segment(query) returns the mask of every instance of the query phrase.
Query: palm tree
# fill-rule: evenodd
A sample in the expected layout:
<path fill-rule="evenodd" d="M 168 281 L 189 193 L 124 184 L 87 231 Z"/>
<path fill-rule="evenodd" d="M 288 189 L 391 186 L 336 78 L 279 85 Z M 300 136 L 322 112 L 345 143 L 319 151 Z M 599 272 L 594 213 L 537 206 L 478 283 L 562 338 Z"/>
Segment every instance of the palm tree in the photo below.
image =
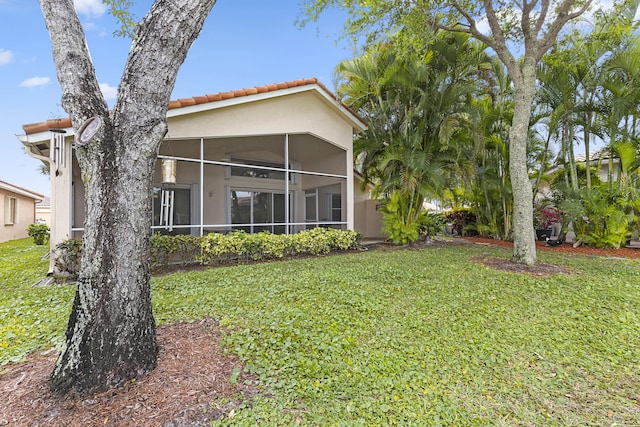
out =
<path fill-rule="evenodd" d="M 465 151 L 458 145 L 465 141 L 474 115 L 470 110 L 473 106 L 471 101 L 478 88 L 475 84 L 489 60 L 482 46 L 463 35 L 443 34 L 438 36 L 421 52 L 402 53 L 395 51 L 392 43 L 372 46 L 363 56 L 342 63 L 337 70 L 340 81 L 338 92 L 343 100 L 369 121 L 369 129 L 355 141 L 354 148 L 365 182 L 375 184 L 379 196 L 389 199 L 393 193 L 395 200 L 403 205 L 402 209 L 394 209 L 393 217 L 405 227 L 415 228 L 425 198 L 441 197 L 455 175 L 452 171 L 459 167 Z"/>
<path fill-rule="evenodd" d="M 496 238 L 509 238 L 511 232 L 512 194 L 510 185 L 508 143 L 510 125 L 513 114 L 513 94 L 511 80 L 504 67 L 499 61 L 492 61 L 490 73 L 488 73 L 483 92 L 475 101 L 475 105 L 478 111 L 478 117 L 476 131 L 476 144 L 473 176 L 475 182 L 473 195 L 474 207 L 478 224 L 478 231 L 484 235 L 489 235 Z"/>

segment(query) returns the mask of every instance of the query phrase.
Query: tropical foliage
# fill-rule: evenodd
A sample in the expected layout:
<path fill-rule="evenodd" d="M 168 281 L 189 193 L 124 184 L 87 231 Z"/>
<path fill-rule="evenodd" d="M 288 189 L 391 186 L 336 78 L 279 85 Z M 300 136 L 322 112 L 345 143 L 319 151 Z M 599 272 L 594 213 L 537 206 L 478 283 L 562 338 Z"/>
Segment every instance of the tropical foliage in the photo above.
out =
<path fill-rule="evenodd" d="M 510 134 L 515 102 L 514 85 L 504 65 L 490 55 L 485 46 L 464 35 L 424 30 L 421 34 L 389 36 L 384 41 L 369 45 L 361 56 L 341 64 L 338 69 L 339 93 L 343 100 L 369 121 L 369 129 L 356 140 L 357 165 L 368 184 L 373 184 L 383 205 L 384 230 L 392 241 L 402 244 L 418 240 L 424 200 L 436 199 L 451 209 L 470 208 L 475 216 L 474 230 L 481 235 L 502 239 L 513 239 L 514 192 L 511 185 Z M 571 207 L 562 218 L 565 225 L 571 223 L 579 241 L 591 245 L 619 246 L 637 229 L 640 150 L 639 116 L 640 96 L 640 41 L 633 33 L 637 27 L 633 19 L 638 2 L 617 4 L 610 12 L 596 12 L 592 28 L 579 27 L 569 28 L 540 63 L 537 70 L 538 81 L 527 146 L 527 165 L 538 209 L 550 205 Z M 596 227 L 596 221 L 583 219 L 609 210 L 609 220 Z M 593 148 L 595 144 L 602 147 L 595 158 Z"/>
<path fill-rule="evenodd" d="M 555 204 L 565 210 L 578 240 L 589 245 L 617 248 L 624 244 L 637 228 L 638 203 L 637 199 L 640 159 L 640 128 L 637 123 L 640 104 L 640 93 L 637 88 L 640 77 L 640 40 L 633 34 L 636 26 L 632 19 L 637 5 L 625 4 L 616 8 L 612 13 L 596 15 L 595 30 L 587 35 L 575 31 L 566 35 L 546 58 L 539 71 L 540 87 L 537 106 L 548 135 L 556 141 L 559 147 L 555 163 L 560 166 L 551 177 L 550 183 Z M 591 149 L 594 140 L 605 144 L 594 159 Z M 584 163 L 577 162 L 574 152 L 580 145 L 584 151 Z"/>
<path fill-rule="evenodd" d="M 481 96 L 487 85 L 487 77 L 493 64 L 482 45 L 464 35 L 442 34 L 430 42 L 424 49 L 402 54 L 391 44 L 376 44 L 362 56 L 341 64 L 338 70 L 340 80 L 339 93 L 347 103 L 369 121 L 369 129 L 356 140 L 354 151 L 365 182 L 376 186 L 377 194 L 386 203 L 383 212 L 386 231 L 394 242 L 405 243 L 417 240 L 420 218 L 425 214 L 423 206 L 425 199 L 440 198 L 450 189 L 469 181 L 474 172 L 468 161 L 471 155 L 467 148 L 473 147 L 474 123 L 480 115 L 474 100 Z"/>

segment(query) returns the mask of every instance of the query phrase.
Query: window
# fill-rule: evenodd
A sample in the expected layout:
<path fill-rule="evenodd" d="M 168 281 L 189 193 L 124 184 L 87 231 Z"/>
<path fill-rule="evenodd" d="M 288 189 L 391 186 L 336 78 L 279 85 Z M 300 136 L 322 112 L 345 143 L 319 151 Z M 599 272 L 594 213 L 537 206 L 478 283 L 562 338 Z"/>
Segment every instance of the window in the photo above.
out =
<path fill-rule="evenodd" d="M 330 208 L 329 216 L 332 222 L 341 222 L 342 220 L 341 194 L 329 193 L 329 210 Z"/>
<path fill-rule="evenodd" d="M 342 228 L 342 224 L 330 224 L 333 223 L 343 223 L 342 200 L 342 194 L 336 191 L 340 191 L 340 185 L 332 185 L 305 190 L 305 220 L 307 229 L 313 228 L 317 226 L 326 227 Z"/>
<path fill-rule="evenodd" d="M 306 226 L 307 229 L 314 228 L 317 226 L 315 224 L 318 220 L 318 192 L 317 188 L 312 190 L 305 190 L 305 222 L 312 223 Z"/>
<path fill-rule="evenodd" d="M 18 221 L 18 202 L 16 197 L 5 196 L 5 225 L 15 225 Z"/>
<path fill-rule="evenodd" d="M 234 159 L 236 158 L 230 160 L 234 163 L 242 165 L 246 164 L 248 166 L 229 166 L 228 177 L 234 177 L 257 178 L 261 179 L 284 180 L 285 178 L 285 166 L 284 164 L 261 161 Z M 290 173 L 289 181 L 294 182 L 294 174 Z M 289 165 L 291 170 L 293 165 Z M 273 168 L 271 169 L 264 169 L 266 168 Z"/>
<path fill-rule="evenodd" d="M 244 230 L 251 233 L 255 233 L 263 231 L 269 231 L 275 234 L 283 234 L 286 230 L 284 223 L 286 222 L 285 207 L 285 195 L 282 193 L 275 193 L 259 191 L 231 190 L 230 210 L 231 218 L 231 223 L 234 224 L 234 229 Z"/>

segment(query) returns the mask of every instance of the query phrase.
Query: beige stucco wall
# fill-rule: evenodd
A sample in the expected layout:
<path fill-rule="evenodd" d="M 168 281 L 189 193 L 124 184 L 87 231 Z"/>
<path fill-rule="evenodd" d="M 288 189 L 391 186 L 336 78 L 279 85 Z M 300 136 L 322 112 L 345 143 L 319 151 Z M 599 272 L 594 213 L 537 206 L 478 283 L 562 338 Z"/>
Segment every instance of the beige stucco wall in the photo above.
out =
<path fill-rule="evenodd" d="M 47 225 L 50 225 L 51 221 L 51 207 L 49 206 L 40 206 L 36 205 L 36 219 L 38 219 Z"/>
<path fill-rule="evenodd" d="M 353 182 L 354 192 L 355 197 L 354 202 L 355 230 L 362 234 L 364 238 L 379 239 L 386 238 L 382 232 L 382 214 L 376 209 L 377 201 L 370 198 L 368 191 L 363 192 L 360 190 L 361 182 L 357 177 Z"/>
<path fill-rule="evenodd" d="M 329 107 L 323 97 L 313 90 L 249 103 L 244 103 L 202 112 L 172 117 L 168 118 L 169 130 L 166 139 L 254 135 L 264 135 L 306 133 L 312 133 L 337 145 L 344 149 L 352 149 L 353 127 Z"/>
<path fill-rule="evenodd" d="M 2 217 L 0 218 L 2 226 L 0 228 L 0 242 L 2 242 L 29 237 L 26 229 L 29 225 L 35 222 L 35 204 L 36 200 L 10 191 L 5 190 L 0 188 L 0 201 L 2 208 Z M 17 201 L 17 221 L 11 225 L 5 224 L 4 212 L 5 208 L 5 199 L 8 197 L 14 197 Z"/>

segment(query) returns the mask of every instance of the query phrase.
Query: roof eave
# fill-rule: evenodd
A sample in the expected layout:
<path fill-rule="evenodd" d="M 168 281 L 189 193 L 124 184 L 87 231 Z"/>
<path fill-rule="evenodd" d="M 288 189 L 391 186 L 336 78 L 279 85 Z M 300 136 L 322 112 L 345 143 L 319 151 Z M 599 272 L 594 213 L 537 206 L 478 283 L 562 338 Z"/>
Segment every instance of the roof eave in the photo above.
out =
<path fill-rule="evenodd" d="M 27 197 L 31 198 L 37 201 L 41 201 L 44 197 L 44 195 L 27 190 L 4 181 L 0 181 L 0 188 L 1 188 L 7 191 Z"/>

